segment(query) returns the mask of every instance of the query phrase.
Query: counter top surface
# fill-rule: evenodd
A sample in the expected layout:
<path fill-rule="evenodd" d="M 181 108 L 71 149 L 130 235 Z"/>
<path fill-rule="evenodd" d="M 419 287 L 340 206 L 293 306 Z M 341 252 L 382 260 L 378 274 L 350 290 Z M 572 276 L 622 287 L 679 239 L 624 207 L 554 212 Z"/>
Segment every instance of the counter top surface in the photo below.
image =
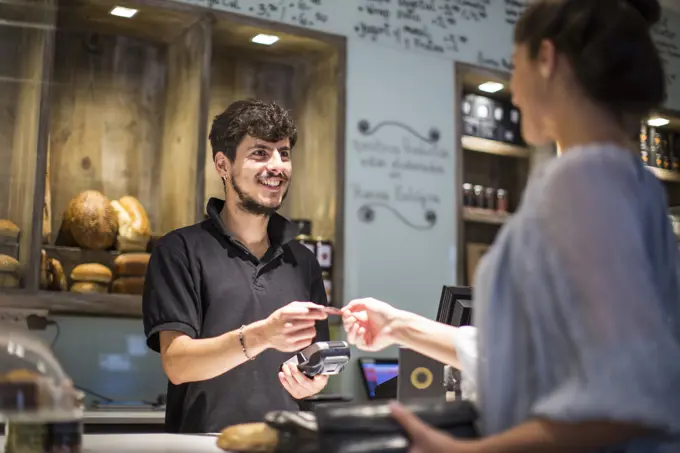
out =
<path fill-rule="evenodd" d="M 83 438 L 83 444 L 82 453 L 226 453 L 217 447 L 215 434 L 195 435 L 161 434 L 85 434 Z M 5 437 L 0 435 L 0 453 L 5 453 Z"/>
<path fill-rule="evenodd" d="M 164 424 L 165 416 L 165 411 L 116 411 L 86 410 L 83 415 L 83 421 L 87 424 Z"/>

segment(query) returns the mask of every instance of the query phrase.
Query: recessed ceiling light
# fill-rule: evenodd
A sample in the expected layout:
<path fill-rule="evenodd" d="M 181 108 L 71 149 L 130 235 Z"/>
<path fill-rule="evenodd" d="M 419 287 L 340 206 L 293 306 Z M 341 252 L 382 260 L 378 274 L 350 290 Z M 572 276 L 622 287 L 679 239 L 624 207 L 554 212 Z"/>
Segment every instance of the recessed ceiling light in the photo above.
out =
<path fill-rule="evenodd" d="M 496 82 L 492 82 L 491 81 L 480 84 L 478 88 L 482 91 L 489 93 L 495 93 L 502 90 L 505 86 L 503 84 Z"/>
<path fill-rule="evenodd" d="M 668 119 L 660 117 L 653 117 L 655 118 L 650 118 L 647 122 L 648 126 L 659 127 L 667 125 L 670 121 Z"/>
<path fill-rule="evenodd" d="M 271 45 L 278 41 L 279 37 L 272 35 L 263 34 L 259 34 L 252 38 L 252 42 L 255 43 L 265 45 Z"/>
<path fill-rule="evenodd" d="M 139 10 L 120 6 L 115 6 L 110 12 L 110 14 L 115 16 L 127 18 L 132 18 L 138 11 Z"/>

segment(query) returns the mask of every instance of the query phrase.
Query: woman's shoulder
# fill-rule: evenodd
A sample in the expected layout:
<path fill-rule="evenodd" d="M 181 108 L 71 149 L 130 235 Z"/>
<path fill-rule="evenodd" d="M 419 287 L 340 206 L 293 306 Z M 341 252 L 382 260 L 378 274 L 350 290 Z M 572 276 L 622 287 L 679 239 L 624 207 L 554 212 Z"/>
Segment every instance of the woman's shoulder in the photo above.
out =
<path fill-rule="evenodd" d="M 665 196 L 662 186 L 652 173 L 645 169 L 640 159 L 632 151 L 616 145 L 594 144 L 571 149 L 550 163 L 542 176 L 542 184 L 536 188 L 541 192 L 537 200 L 543 209 L 552 210 L 566 205 L 572 209 L 600 209 L 604 206 L 611 207 L 641 203 L 646 203 L 650 194 L 659 201 Z"/>

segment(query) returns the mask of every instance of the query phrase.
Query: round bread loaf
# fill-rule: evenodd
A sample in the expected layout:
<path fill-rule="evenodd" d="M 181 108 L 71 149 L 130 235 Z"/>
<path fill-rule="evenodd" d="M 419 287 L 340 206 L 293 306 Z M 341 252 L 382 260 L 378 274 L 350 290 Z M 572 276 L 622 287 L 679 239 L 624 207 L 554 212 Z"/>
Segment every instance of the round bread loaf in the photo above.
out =
<path fill-rule="evenodd" d="M 108 293 L 108 285 L 102 283 L 92 282 L 76 282 L 71 285 L 70 292 L 81 293 Z"/>
<path fill-rule="evenodd" d="M 42 376 L 38 373 L 27 369 L 13 369 L 2 376 L 2 380 L 6 381 L 15 382 L 32 382 L 36 380 Z"/>
<path fill-rule="evenodd" d="M 73 268 L 70 276 L 72 281 L 77 282 L 95 282 L 107 285 L 112 281 L 112 271 L 107 267 L 98 263 L 84 263 L 86 264 L 81 264 Z"/>
<path fill-rule="evenodd" d="M 115 275 L 119 277 L 127 276 L 134 277 L 144 277 L 146 273 L 147 268 L 151 255 L 148 253 L 125 253 L 118 256 L 114 261 L 115 271 Z"/>
<path fill-rule="evenodd" d="M 144 277 L 120 277 L 113 281 L 112 285 L 111 292 L 121 294 L 127 294 L 142 295 L 144 290 Z"/>
<path fill-rule="evenodd" d="M 118 231 L 118 217 L 109 199 L 98 191 L 88 190 L 79 194 L 71 200 L 64 215 L 64 221 L 76 243 L 81 247 L 89 249 L 108 249 L 114 245 Z"/>
<path fill-rule="evenodd" d="M 0 237 L 7 237 L 12 239 L 17 240 L 19 235 L 20 231 L 16 224 L 11 221 L 7 219 L 0 219 Z"/>
<path fill-rule="evenodd" d="M 220 434 L 217 440 L 218 447 L 227 451 L 258 452 L 274 452 L 278 443 L 278 431 L 271 427 L 265 423 L 244 423 L 246 424 L 235 425 L 225 428 Z"/>
<path fill-rule="evenodd" d="M 3 254 L 0 254 L 0 273 L 5 273 L 9 274 L 18 275 L 20 271 L 20 263 L 16 259 L 11 256 Z"/>
<path fill-rule="evenodd" d="M 57 259 L 51 258 L 48 260 L 49 276 L 49 282 L 48 289 L 54 291 L 68 291 L 68 286 L 67 281 L 62 265 Z"/>
<path fill-rule="evenodd" d="M 20 287 L 20 279 L 18 275 L 7 273 L 2 272 L 0 275 L 0 288 L 15 289 Z"/>

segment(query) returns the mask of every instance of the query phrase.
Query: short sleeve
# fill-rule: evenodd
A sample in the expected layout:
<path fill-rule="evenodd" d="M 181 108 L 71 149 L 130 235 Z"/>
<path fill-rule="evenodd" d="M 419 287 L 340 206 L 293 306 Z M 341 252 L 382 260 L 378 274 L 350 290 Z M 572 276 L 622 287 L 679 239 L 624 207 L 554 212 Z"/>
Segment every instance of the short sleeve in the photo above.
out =
<path fill-rule="evenodd" d="M 534 416 L 578 422 L 591 419 L 636 423 L 673 432 L 680 432 L 680 393 L 677 387 L 680 382 L 680 351 L 677 334 L 672 327 L 671 314 L 665 312 L 664 305 L 672 306 L 655 284 L 655 272 L 677 273 L 675 269 L 656 269 L 651 257 L 654 251 L 645 235 L 644 208 L 637 190 L 644 188 L 633 166 L 603 159 L 588 166 L 566 163 L 547 185 L 538 210 L 538 234 L 542 236 L 545 253 L 542 263 L 547 281 L 541 283 L 545 300 L 537 300 L 532 324 L 534 348 L 538 357 L 536 374 L 540 395 L 531 408 Z M 656 244 L 663 248 L 664 240 L 659 238 Z"/>
<path fill-rule="evenodd" d="M 186 258 L 169 246 L 160 244 L 153 252 L 147 269 L 143 297 L 143 319 L 148 348 L 160 352 L 159 333 L 166 330 L 181 332 L 195 339 L 199 334 L 200 329 L 199 314 L 199 300 Z"/>

